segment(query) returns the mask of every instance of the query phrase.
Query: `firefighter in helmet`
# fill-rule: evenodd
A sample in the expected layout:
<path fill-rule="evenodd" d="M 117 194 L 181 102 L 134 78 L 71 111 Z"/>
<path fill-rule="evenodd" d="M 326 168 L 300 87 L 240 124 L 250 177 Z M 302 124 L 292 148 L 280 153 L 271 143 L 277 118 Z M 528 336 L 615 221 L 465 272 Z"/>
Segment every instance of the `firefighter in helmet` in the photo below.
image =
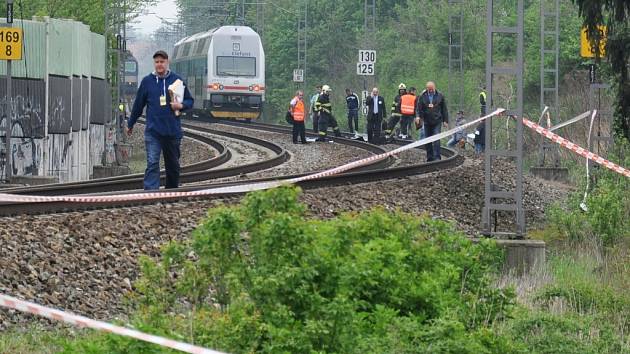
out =
<path fill-rule="evenodd" d="M 407 88 L 405 84 L 401 83 L 398 87 L 398 93 L 395 97 L 391 107 L 391 114 L 390 118 L 387 123 L 387 128 L 384 130 L 388 138 L 391 137 L 393 131 L 395 127 L 402 118 L 401 107 L 401 101 L 403 96 L 407 94 Z"/>
<path fill-rule="evenodd" d="M 329 126 L 333 128 L 335 136 L 340 137 L 341 133 L 336 120 L 332 114 L 332 105 L 330 102 L 330 94 L 333 90 L 327 85 L 323 85 L 322 92 L 319 96 L 315 104 L 315 111 L 319 113 L 318 132 L 319 135 L 317 141 L 327 141 L 327 131 Z"/>

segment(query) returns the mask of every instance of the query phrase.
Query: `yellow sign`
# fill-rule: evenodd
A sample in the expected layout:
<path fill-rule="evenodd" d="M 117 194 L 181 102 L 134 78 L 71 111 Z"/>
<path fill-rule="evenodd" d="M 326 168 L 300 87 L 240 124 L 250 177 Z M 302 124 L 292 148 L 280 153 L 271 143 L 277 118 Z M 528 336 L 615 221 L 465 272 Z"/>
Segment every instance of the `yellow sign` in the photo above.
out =
<path fill-rule="evenodd" d="M 580 53 L 581 56 L 587 58 L 595 58 L 595 52 L 591 50 L 594 45 L 590 44 L 595 40 L 590 41 L 587 35 L 587 30 L 585 26 L 581 32 L 580 40 L 581 44 Z M 601 35 L 602 40 L 600 42 L 600 57 L 604 57 L 606 53 L 605 52 L 606 41 L 607 27 L 605 26 L 598 26 L 598 29 Z"/>
<path fill-rule="evenodd" d="M 0 27 L 0 60 L 22 60 L 22 55 L 23 32 L 21 28 L 4 27 Z"/>

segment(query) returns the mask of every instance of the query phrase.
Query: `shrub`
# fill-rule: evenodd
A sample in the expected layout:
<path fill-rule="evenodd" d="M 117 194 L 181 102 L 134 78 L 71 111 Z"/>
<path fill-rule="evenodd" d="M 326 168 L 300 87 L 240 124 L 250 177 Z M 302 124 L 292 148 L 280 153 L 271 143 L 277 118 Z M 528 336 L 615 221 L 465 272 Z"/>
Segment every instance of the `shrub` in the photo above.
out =
<path fill-rule="evenodd" d="M 581 241 L 594 239 L 601 245 L 605 247 L 611 247 L 630 240 L 630 183 L 630 179 L 601 168 L 593 172 L 596 183 L 595 183 L 587 201 L 588 211 L 584 212 L 578 207 L 583 198 L 583 188 L 569 196 L 567 208 L 556 206 L 550 209 L 551 234 L 555 235 L 559 234 L 572 241 Z M 621 163 L 622 167 L 630 165 L 630 154 L 622 154 L 625 158 Z M 623 151 L 630 151 L 628 147 L 618 147 Z"/>
<path fill-rule="evenodd" d="M 354 353 L 364 352 L 405 353 L 437 352 L 456 353 L 512 352 L 514 346 L 509 340 L 495 336 L 489 328 L 509 316 L 514 300 L 513 291 L 493 288 L 492 283 L 502 256 L 492 241 L 475 244 L 454 230 L 451 224 L 424 217 L 375 210 L 358 214 L 347 214 L 332 220 L 305 219 L 305 207 L 297 202 L 299 191 L 289 187 L 249 194 L 239 206 L 210 209 L 207 218 L 188 242 L 167 244 L 159 261 L 142 259 L 142 278 L 136 283 L 138 304 L 134 325 L 151 332 L 231 352 Z M 89 344 L 103 346 L 109 352 L 157 352 L 155 347 L 121 338 L 104 337 Z M 67 350 L 81 349 L 85 343 L 75 342 Z"/>

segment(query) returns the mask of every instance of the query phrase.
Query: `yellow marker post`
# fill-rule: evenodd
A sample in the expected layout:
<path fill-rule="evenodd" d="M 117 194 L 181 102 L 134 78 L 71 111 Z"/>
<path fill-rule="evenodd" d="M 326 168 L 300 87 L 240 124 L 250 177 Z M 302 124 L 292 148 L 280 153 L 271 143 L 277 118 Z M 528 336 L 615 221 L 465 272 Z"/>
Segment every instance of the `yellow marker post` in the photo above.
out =
<path fill-rule="evenodd" d="M 585 58 L 595 58 L 595 53 L 592 49 L 594 43 L 594 39 L 591 40 L 588 36 L 586 27 L 583 27 L 581 31 L 580 42 L 580 55 Z M 602 25 L 597 27 L 601 35 L 600 48 L 600 57 L 604 57 L 606 53 L 605 52 L 607 29 L 607 27 Z"/>
<path fill-rule="evenodd" d="M 21 28 L 5 27 L 0 27 L 0 60 L 22 60 L 23 32 Z"/>

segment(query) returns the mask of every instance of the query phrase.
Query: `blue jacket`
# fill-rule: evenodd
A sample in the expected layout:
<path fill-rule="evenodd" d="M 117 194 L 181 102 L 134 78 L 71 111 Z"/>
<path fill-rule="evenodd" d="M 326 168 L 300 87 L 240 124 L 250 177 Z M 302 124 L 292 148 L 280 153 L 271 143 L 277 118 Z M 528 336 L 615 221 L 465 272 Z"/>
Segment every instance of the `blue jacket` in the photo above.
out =
<path fill-rule="evenodd" d="M 153 72 L 142 79 L 140 86 L 137 92 L 132 111 L 128 123 L 128 127 L 132 129 L 138 118 L 142 115 L 144 107 L 146 106 L 146 126 L 145 133 L 152 133 L 161 136 L 175 137 L 179 138 L 183 137 L 180 118 L 176 116 L 170 106 L 171 100 L 168 91 L 168 87 L 178 79 L 183 80 L 175 73 L 168 71 L 164 78 L 160 78 Z M 183 111 L 193 107 L 193 99 L 187 87 L 185 87 L 184 98 L 182 103 L 184 107 Z M 160 106 L 160 96 L 166 95 L 167 104 L 164 106 Z"/>
<path fill-rule="evenodd" d="M 352 94 L 346 96 L 347 109 L 350 110 L 358 110 L 359 106 L 359 100 L 358 96 L 354 93 L 350 93 Z"/>

